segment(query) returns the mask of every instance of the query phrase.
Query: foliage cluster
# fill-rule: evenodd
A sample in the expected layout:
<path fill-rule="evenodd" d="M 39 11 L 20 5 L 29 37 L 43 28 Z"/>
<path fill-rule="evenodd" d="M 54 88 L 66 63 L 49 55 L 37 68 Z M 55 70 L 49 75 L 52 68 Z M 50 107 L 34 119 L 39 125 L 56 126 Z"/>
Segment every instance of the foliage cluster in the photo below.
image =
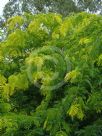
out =
<path fill-rule="evenodd" d="M 60 15 L 49 13 L 51 14 L 42 14 L 34 15 L 26 14 L 22 16 L 18 16 L 11 18 L 7 21 L 5 25 L 6 33 L 6 38 L 0 44 L 0 135 L 3 136 L 72 136 L 102 136 L 102 66 L 102 18 L 101 16 L 84 13 L 75 14 L 68 17 L 64 18 Z M 57 79 L 52 77 L 57 74 Z M 62 83 L 61 86 L 58 86 L 58 83 Z"/>

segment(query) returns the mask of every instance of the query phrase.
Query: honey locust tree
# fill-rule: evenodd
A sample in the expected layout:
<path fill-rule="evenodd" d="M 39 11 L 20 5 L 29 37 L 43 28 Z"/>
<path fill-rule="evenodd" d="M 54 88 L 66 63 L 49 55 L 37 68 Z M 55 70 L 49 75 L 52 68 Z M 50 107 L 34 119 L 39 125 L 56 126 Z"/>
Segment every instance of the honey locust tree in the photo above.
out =
<path fill-rule="evenodd" d="M 102 135 L 102 65 L 102 17 L 98 15 L 94 15 L 85 13 L 81 13 L 69 16 L 71 17 L 62 18 L 61 15 L 55 14 L 49 13 L 51 14 L 39 14 L 37 15 L 25 14 L 22 16 L 16 16 L 8 20 L 5 25 L 6 36 L 2 42 L 0 42 L 0 135 L 3 136 L 49 136 L 100 136 Z"/>

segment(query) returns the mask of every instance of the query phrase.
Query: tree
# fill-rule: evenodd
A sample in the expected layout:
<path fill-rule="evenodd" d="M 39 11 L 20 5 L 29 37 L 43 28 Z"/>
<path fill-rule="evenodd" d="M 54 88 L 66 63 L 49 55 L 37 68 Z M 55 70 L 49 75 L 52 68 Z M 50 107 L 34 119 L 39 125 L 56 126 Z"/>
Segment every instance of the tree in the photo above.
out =
<path fill-rule="evenodd" d="M 23 13 L 24 12 L 36 14 L 37 13 L 43 13 L 52 12 L 61 14 L 65 16 L 69 15 L 70 13 L 74 12 L 76 13 L 81 11 L 85 11 L 93 13 L 98 13 L 96 12 L 101 13 L 102 11 L 102 0 L 76 0 L 78 1 L 74 0 L 10 0 L 6 5 L 4 9 L 4 17 L 7 18 L 11 17 L 15 15 L 19 15 Z"/>
<path fill-rule="evenodd" d="M 81 9 L 85 11 L 86 10 L 89 12 L 94 13 L 98 13 L 96 12 L 102 13 L 102 7 L 101 9 L 102 5 L 102 0 L 78 0 L 77 2 Z"/>
<path fill-rule="evenodd" d="M 102 45 L 101 47 L 102 40 L 101 31 L 102 21 L 102 17 L 98 15 L 94 15 L 86 13 L 81 13 L 73 15 L 69 17 L 63 18 L 61 15 L 49 13 L 51 14 L 39 14 L 37 15 L 25 14 L 22 16 L 17 16 L 9 19 L 6 25 L 7 35 L 6 39 L 0 42 L 0 114 L 0 135 L 3 136 L 12 136 L 10 135 L 19 136 L 23 135 L 28 136 L 75 136 L 73 135 L 80 136 L 98 136 L 102 135 L 102 78 L 101 74 L 102 70 Z"/>
<path fill-rule="evenodd" d="M 71 12 L 78 12 L 79 10 L 73 1 L 74 0 L 55 0 L 57 1 L 53 0 L 10 0 L 6 5 L 4 9 L 4 17 L 7 18 L 11 17 L 12 16 L 22 14 L 23 12 L 38 13 L 42 13 L 51 12 L 60 13 L 65 16 L 69 14 Z"/>

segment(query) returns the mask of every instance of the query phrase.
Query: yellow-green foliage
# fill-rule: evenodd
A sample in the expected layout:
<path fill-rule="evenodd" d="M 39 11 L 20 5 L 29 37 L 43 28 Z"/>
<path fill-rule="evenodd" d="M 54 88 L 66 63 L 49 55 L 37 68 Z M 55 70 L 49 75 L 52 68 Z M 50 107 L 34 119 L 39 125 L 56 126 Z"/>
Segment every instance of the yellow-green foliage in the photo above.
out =
<path fill-rule="evenodd" d="M 5 25 L 6 31 L 4 38 L 0 43 L 0 136 L 60 136 L 101 136 L 102 134 L 102 64 L 102 18 L 101 16 L 84 13 L 81 13 L 69 16 L 65 18 L 59 15 L 50 13 L 51 14 L 41 14 L 35 15 L 25 14 L 22 16 L 17 16 L 9 19 Z"/>

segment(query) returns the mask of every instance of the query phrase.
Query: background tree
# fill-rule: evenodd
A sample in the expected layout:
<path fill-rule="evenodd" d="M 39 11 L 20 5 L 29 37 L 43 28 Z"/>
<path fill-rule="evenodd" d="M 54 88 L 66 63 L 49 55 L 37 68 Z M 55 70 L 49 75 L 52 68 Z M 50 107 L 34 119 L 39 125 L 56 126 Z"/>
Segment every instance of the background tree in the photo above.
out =
<path fill-rule="evenodd" d="M 78 4 L 82 11 L 88 10 L 86 11 L 93 13 L 98 13 L 96 12 L 101 13 L 102 13 L 102 0 L 77 0 L 77 6 Z"/>
<path fill-rule="evenodd" d="M 6 5 L 4 9 L 4 14 L 5 18 L 8 18 L 12 16 L 22 14 L 24 12 L 30 12 L 34 14 L 35 13 L 41 13 L 52 12 L 59 13 L 65 16 L 69 14 L 71 12 L 75 12 L 79 11 L 79 10 L 75 4 L 72 0 L 10 0 Z"/>
<path fill-rule="evenodd" d="M 78 1 L 74 0 L 11 0 L 5 5 L 4 12 L 4 17 L 7 18 L 8 18 L 15 15 L 19 15 L 23 13 L 24 12 L 28 12 L 29 14 L 29 12 L 34 14 L 37 13 L 45 13 L 50 12 L 59 13 L 65 16 L 72 12 L 74 12 L 85 11 L 94 13 L 99 12 L 101 13 L 102 11 L 102 0 L 76 0 Z"/>

